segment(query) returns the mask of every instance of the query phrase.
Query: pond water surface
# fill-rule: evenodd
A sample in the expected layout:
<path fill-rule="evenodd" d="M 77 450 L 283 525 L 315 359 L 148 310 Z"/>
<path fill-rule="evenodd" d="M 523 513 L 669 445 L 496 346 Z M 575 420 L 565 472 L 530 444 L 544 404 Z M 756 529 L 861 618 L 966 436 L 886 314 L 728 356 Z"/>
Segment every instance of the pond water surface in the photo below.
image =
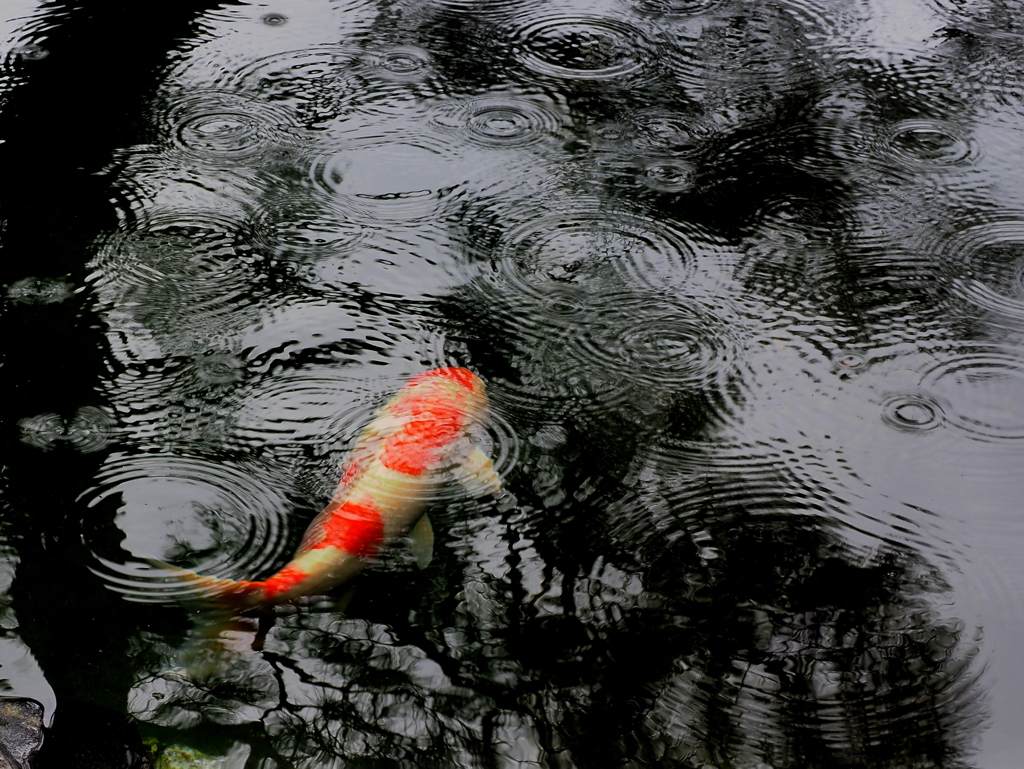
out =
<path fill-rule="evenodd" d="M 139 15 L 117 3 L 13 0 L 1 10 L 0 118 L 4 453 L 0 485 L 0 689 L 41 700 L 54 720 L 43 757 L 122 745 L 141 767 L 143 751 L 201 750 L 218 767 L 670 767 L 758 769 L 825 767 L 1017 767 L 1024 713 L 1024 183 L 1024 6 L 1010 0 L 779 0 L 759 4 L 734 0 L 291 0 L 223 3 L 173 2 Z M 247 631 L 208 676 L 183 675 L 181 661 L 196 633 L 177 584 L 145 559 L 154 557 L 223 577 L 256 579 L 281 568 L 338 481 L 338 465 L 375 411 L 414 373 L 440 366 L 468 366 L 487 383 L 493 409 L 484 437 L 507 491 L 484 497 L 447 485 L 429 507 L 437 540 L 433 564 L 419 572 L 397 551 L 363 575 L 345 613 L 327 601 L 276 617 L 260 649 Z"/>

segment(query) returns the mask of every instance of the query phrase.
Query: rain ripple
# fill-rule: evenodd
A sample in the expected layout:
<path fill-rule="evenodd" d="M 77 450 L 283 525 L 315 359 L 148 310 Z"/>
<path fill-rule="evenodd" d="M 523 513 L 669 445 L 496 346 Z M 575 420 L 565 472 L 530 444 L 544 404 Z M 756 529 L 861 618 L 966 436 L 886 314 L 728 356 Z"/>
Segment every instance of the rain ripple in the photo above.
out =
<path fill-rule="evenodd" d="M 369 419 L 375 401 L 381 398 L 385 385 L 374 388 L 346 374 L 338 366 L 326 367 L 305 365 L 300 369 L 282 371 L 253 387 L 237 392 L 234 399 L 238 405 L 236 417 L 238 437 L 254 446 L 320 446 L 349 442 Z"/>
<path fill-rule="evenodd" d="M 410 136 L 401 137 L 390 136 L 370 137 L 351 142 L 344 149 L 315 157 L 310 169 L 310 179 L 317 189 L 328 195 L 324 202 L 332 202 L 344 215 L 365 221 L 406 222 L 431 216 L 468 181 L 480 172 L 473 160 L 458 153 L 457 148 L 426 135 Z"/>
<path fill-rule="evenodd" d="M 253 95 L 262 104 L 270 104 L 287 110 L 307 127 L 319 125 L 335 118 L 360 91 L 359 77 L 355 74 L 363 52 L 356 47 L 333 44 L 322 44 L 303 49 L 281 52 L 260 58 L 237 71 L 226 74 L 218 84 L 221 88 Z"/>
<path fill-rule="evenodd" d="M 521 11 L 527 11 L 534 6 L 527 0 L 431 0 L 435 4 L 459 12 L 470 12 L 481 11 L 493 16 L 497 14 Z"/>
<path fill-rule="evenodd" d="M 80 409 L 70 421 L 55 413 L 46 413 L 20 420 L 18 424 L 21 429 L 21 441 L 40 449 L 49 450 L 53 448 L 60 442 L 66 442 L 82 453 L 90 453 L 102 450 L 107 447 L 116 428 L 116 422 L 106 410 L 93 406 L 85 406 Z"/>
<path fill-rule="evenodd" d="M 258 59 L 235 73 L 225 76 L 219 84 L 220 88 L 254 95 L 262 103 L 287 112 L 296 121 L 307 128 L 321 130 L 356 108 L 364 115 L 377 111 L 390 112 L 412 98 L 423 98 L 434 94 L 434 61 L 429 51 L 413 45 L 401 45 L 368 50 L 359 47 L 334 44 L 321 44 L 302 49 L 280 52 Z"/>
<path fill-rule="evenodd" d="M 945 411 L 946 423 L 967 433 L 973 440 L 996 441 L 1024 438 L 1024 418 L 1018 404 L 1024 401 L 1024 359 L 995 347 L 977 345 L 965 349 L 940 362 L 924 372 L 921 379 L 921 390 L 950 404 Z"/>
<path fill-rule="evenodd" d="M 436 109 L 431 119 L 433 125 L 443 130 L 454 131 L 467 140 L 487 146 L 520 146 L 537 142 L 550 137 L 561 137 L 569 123 L 568 114 L 550 99 L 538 94 L 489 93 L 482 95 L 446 102 Z"/>
<path fill-rule="evenodd" d="M 641 184 L 655 191 L 672 193 L 685 191 L 692 188 L 696 167 L 693 159 L 714 135 L 713 127 L 691 115 L 668 110 L 649 108 L 623 115 L 617 120 L 598 123 L 590 127 L 590 142 L 599 154 L 598 165 L 609 169 L 614 177 L 624 172 L 635 176 Z"/>
<path fill-rule="evenodd" d="M 268 26 L 281 26 L 287 23 L 288 17 L 279 13 L 269 13 L 262 16 L 259 21 Z"/>
<path fill-rule="evenodd" d="M 693 184 L 693 166 L 684 162 L 672 158 L 652 160 L 648 161 L 643 168 L 640 178 L 642 183 L 653 190 L 663 192 L 681 192 L 691 188 Z"/>
<path fill-rule="evenodd" d="M 743 342 L 739 330 L 743 325 L 719 304 L 713 307 L 694 299 L 672 300 L 659 294 L 614 292 L 591 293 L 567 287 L 550 292 L 543 300 L 525 310 L 521 299 L 509 299 L 509 306 L 504 311 L 521 336 L 524 353 L 542 362 L 535 366 L 525 366 L 521 382 L 516 387 L 518 400 L 545 400 L 556 397 L 589 398 L 604 407 L 658 409 L 682 393 L 701 393 L 701 397 L 720 404 L 727 396 Z M 550 372 L 542 381 L 531 376 L 534 368 Z"/>
<path fill-rule="evenodd" d="M 381 78 L 398 82 L 420 82 L 433 72 L 433 61 L 427 50 L 414 46 L 404 45 L 371 52 L 366 56 L 365 65 L 369 71 Z"/>
<path fill-rule="evenodd" d="M 118 455 L 98 474 L 96 486 L 84 494 L 88 510 L 81 535 L 95 562 L 90 568 L 109 588 L 136 603 L 166 603 L 198 595 L 196 587 L 171 578 L 144 560 L 153 558 L 215 576 L 235 579 L 260 577 L 278 565 L 288 546 L 290 504 L 280 486 L 268 478 L 263 468 L 175 455 Z M 110 524 L 101 517 L 101 510 L 109 513 L 111 504 L 117 512 L 112 522 L 123 535 L 123 541 L 106 533 Z"/>
<path fill-rule="evenodd" d="M 38 61 L 44 59 L 49 55 L 49 51 L 45 48 L 37 44 L 31 43 L 27 43 L 16 47 L 11 50 L 11 56 L 27 61 Z"/>
<path fill-rule="evenodd" d="M 763 444 L 711 443 L 678 438 L 665 431 L 640 460 L 632 472 L 640 504 L 624 506 L 621 518 L 615 522 L 616 533 L 632 545 L 658 552 L 669 542 L 689 541 L 695 554 L 705 563 L 719 558 L 721 544 L 709 533 L 739 513 L 753 517 L 787 516 L 793 528 L 805 525 L 802 521 L 838 521 L 844 517 L 844 507 L 826 486 L 794 475 L 780 458 L 766 451 Z"/>
<path fill-rule="evenodd" d="M 933 247 L 944 259 L 945 270 L 954 292 L 962 298 L 980 307 L 1015 321 L 1024 321 L 1024 220 L 1010 219 L 973 226 Z"/>
<path fill-rule="evenodd" d="M 259 257 L 253 253 L 239 224 L 231 219 L 210 214 L 201 217 L 168 212 L 152 217 L 139 231 L 116 234 L 102 249 L 91 264 L 100 299 L 108 306 L 107 320 L 113 328 L 131 328 L 137 335 L 158 335 L 166 352 L 189 352 L 199 343 L 211 343 L 224 338 L 229 326 L 237 329 L 253 322 L 261 309 L 253 301 L 254 284 L 258 284 L 255 265 Z"/>
<path fill-rule="evenodd" d="M 553 286 L 572 285 L 591 290 L 606 286 L 621 285 L 624 278 L 629 287 L 645 287 L 657 291 L 685 284 L 694 273 L 696 266 L 695 248 L 690 244 L 701 239 L 667 223 L 640 214 L 619 210 L 606 210 L 596 201 L 590 205 L 584 203 L 558 213 L 540 212 L 507 233 L 504 244 L 498 248 L 493 267 L 498 282 L 517 291 L 541 299 Z"/>
<path fill-rule="evenodd" d="M 364 239 L 366 229 L 357 223 L 328 211 L 319 210 L 306 194 L 280 197 L 265 202 L 257 213 L 257 221 L 254 232 L 257 245 L 275 258 L 295 259 L 299 261 L 351 253 Z"/>
<path fill-rule="evenodd" d="M 764 107 L 781 94 L 790 92 L 796 83 L 813 79 L 818 57 L 809 49 L 809 39 L 817 34 L 815 21 L 804 17 L 796 3 L 781 4 L 744 4 L 741 12 L 730 14 L 725 12 L 709 14 L 692 32 L 681 24 L 664 24 L 657 34 L 659 68 L 692 99 L 727 113 L 736 109 L 737 104 L 743 104 L 748 115 Z"/>
<path fill-rule="evenodd" d="M 879 149 L 909 173 L 931 170 L 943 170 L 950 167 L 973 165 L 977 162 L 981 153 L 979 143 L 963 129 L 950 123 L 927 119 L 909 119 L 889 126 L 878 140 Z"/>
<path fill-rule="evenodd" d="M 189 93 L 176 100 L 169 99 L 166 111 L 158 122 L 162 124 L 165 134 L 171 136 L 176 147 L 187 153 L 208 159 L 231 160 L 259 155 L 281 140 L 283 130 L 295 124 L 286 110 L 268 103 L 221 91 L 196 92 Z"/>
<path fill-rule="evenodd" d="M 918 393 L 890 394 L 882 403 L 881 416 L 883 423 L 889 427 L 903 432 L 918 433 L 929 431 L 944 424 L 946 420 L 946 407 L 938 400 L 926 394 Z"/>
<path fill-rule="evenodd" d="M 589 317 L 569 332 L 575 344 L 566 345 L 567 366 L 595 367 L 627 384 L 669 388 L 684 387 L 706 390 L 724 387 L 736 356 L 729 328 L 733 325 L 724 322 L 720 308 L 715 312 L 694 303 L 675 303 L 644 295 L 628 296 L 612 295 L 589 309 Z"/>
<path fill-rule="evenodd" d="M 660 16 L 693 16 L 707 12 L 722 4 L 725 0 L 635 0 L 635 6 L 638 11 L 649 14 Z"/>
<path fill-rule="evenodd" d="M 595 16 L 577 15 L 569 17 L 553 17 L 538 19 L 519 30 L 515 35 L 520 61 L 529 69 L 539 74 L 557 78 L 587 80 L 611 79 L 638 72 L 646 66 L 651 55 L 651 45 L 640 30 L 625 22 L 610 18 Z"/>

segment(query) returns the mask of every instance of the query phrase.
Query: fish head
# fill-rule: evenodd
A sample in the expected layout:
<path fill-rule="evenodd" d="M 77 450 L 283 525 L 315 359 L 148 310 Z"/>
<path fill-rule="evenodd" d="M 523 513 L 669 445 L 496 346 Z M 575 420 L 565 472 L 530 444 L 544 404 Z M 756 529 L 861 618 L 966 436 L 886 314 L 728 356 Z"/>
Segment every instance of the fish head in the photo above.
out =
<path fill-rule="evenodd" d="M 467 426 L 481 423 L 488 413 L 488 400 L 484 383 L 478 376 L 468 369 L 459 367 L 444 367 L 427 371 L 412 377 L 402 391 L 421 398 L 426 402 L 432 402 L 439 407 L 446 406 L 460 410 Z"/>
<path fill-rule="evenodd" d="M 478 433 L 488 411 L 487 397 L 483 382 L 466 368 L 445 367 L 424 372 L 410 379 L 386 409 L 388 421 L 394 428 L 383 441 L 381 459 L 385 467 L 416 479 L 410 482 L 420 488 L 429 482 L 438 482 L 436 471 L 451 465 Z"/>

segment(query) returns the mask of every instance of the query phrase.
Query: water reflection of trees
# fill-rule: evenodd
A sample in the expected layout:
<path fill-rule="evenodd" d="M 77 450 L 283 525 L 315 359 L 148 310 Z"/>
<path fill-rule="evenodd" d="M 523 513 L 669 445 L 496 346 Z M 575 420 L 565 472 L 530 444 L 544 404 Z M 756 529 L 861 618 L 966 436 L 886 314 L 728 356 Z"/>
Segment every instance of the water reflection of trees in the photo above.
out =
<path fill-rule="evenodd" d="M 503 755 L 555 765 L 594 766 L 634 762 L 643 765 L 903 766 L 956 765 L 980 709 L 962 629 L 939 611 L 944 589 L 941 577 L 907 552 L 894 550 L 861 566 L 821 519 L 792 510 L 722 505 L 692 525 L 700 537 L 645 531 L 635 498 L 612 507 L 570 504 L 553 511 L 548 536 L 536 537 L 546 515 L 526 504 L 513 514 L 458 512 L 445 522 L 454 538 L 431 585 L 400 574 L 369 576 L 360 587 L 361 597 L 346 619 L 328 613 L 287 617 L 272 631 L 262 655 L 244 654 L 205 683 L 179 682 L 139 715 L 170 726 L 195 726 L 204 721 L 237 725 L 228 734 L 247 741 L 256 723 L 285 757 L 338 756 L 353 760 L 387 759 L 425 766 L 486 762 Z M 591 518 L 589 539 L 561 521 L 574 515 Z M 608 543 L 600 529 L 623 535 Z"/>
<path fill-rule="evenodd" d="M 712 444 L 721 434 L 722 401 L 742 409 L 735 373 L 718 391 L 686 383 L 718 371 L 675 371 L 683 385 L 628 379 L 622 370 L 568 366 L 565 347 L 540 344 L 566 326 L 565 311 L 499 280 L 462 286 L 441 302 L 381 300 L 363 287 L 333 284 L 330 295 L 366 324 L 425 313 L 492 383 L 497 402 L 522 437 L 519 464 L 510 482 L 519 505 L 452 503 L 433 512 L 443 548 L 424 575 L 398 571 L 366 575 L 348 615 L 310 611 L 279 617 L 262 650 L 231 653 L 212 675 L 189 679 L 177 669 L 189 640 L 178 615 L 126 606 L 83 567 L 69 566 L 55 582 L 49 564 L 84 561 L 70 512 L 97 470 L 93 463 L 60 455 L 36 468 L 36 454 L 14 460 L 7 497 L 14 512 L 53 508 L 54 518 L 10 516 L 10 537 L 21 557 L 14 597 L 23 632 L 61 700 L 85 699 L 130 712 L 166 743 L 185 737 L 216 752 L 244 742 L 265 765 L 568 766 L 962 766 L 980 722 L 981 697 L 964 628 L 941 610 L 947 587 L 927 552 L 873 529 L 873 549 L 851 544 L 857 504 L 810 487 L 780 462 L 723 470 Z M 721 307 L 773 311 L 772 294 L 828 319 L 846 339 L 864 338 L 908 286 L 922 318 L 934 319 L 935 300 L 917 271 L 879 259 L 877 246 L 845 248 L 860 224 L 851 212 L 865 178 L 832 129 L 844 119 L 795 23 L 767 6 L 720 19 L 693 49 L 659 38 L 666 65 L 642 88 L 602 83 L 561 86 L 575 135 L 561 147 L 545 205 L 596 197 L 607 213 L 699 224 L 734 251 L 735 283 L 722 284 Z M 215 348 L 226 332 L 257 325 L 264 309 L 317 294 L 258 231 L 212 226 L 208 252 L 197 251 L 203 233 L 167 228 L 107 245 L 115 257 L 174 279 L 103 297 L 110 305 L 133 305 L 132 321 L 159 338 L 163 357 L 133 364 L 149 407 L 201 401 L 194 431 L 156 421 L 140 445 L 156 433 L 179 450 L 234 456 L 251 449 L 225 439 L 231 420 L 210 419 L 246 370 L 266 377 L 374 349 L 367 336 L 311 343 L 286 359 L 275 347 L 249 359 Z M 74 411 L 91 400 L 108 358 L 104 341 L 77 309 L 60 320 L 73 349 L 39 362 L 38 350 L 52 350 L 53 316 L 11 345 L 8 368 L 28 384 L 10 406 L 15 414 Z M 503 86 L 518 62 L 489 19 L 433 8 L 379 23 L 380 38 L 430 49 L 453 92 Z M 509 222 L 533 212 L 485 195 L 456 207 L 450 227 L 475 259 L 486 260 L 503 244 Z M 589 284 L 559 263 L 558 300 L 586 318 L 587 302 L 619 288 L 602 272 Z M 283 181 L 298 198 L 278 207 L 282 218 L 303 210 L 301 181 L 287 175 L 287 153 L 255 170 L 269 206 Z M 690 122 L 692 146 L 669 145 L 643 132 L 653 106 Z M 640 178 L 667 152 L 691 178 L 681 189 Z M 118 549 L 113 507 L 93 515 L 90 545 Z M 197 293 L 206 304 L 226 296 L 248 298 L 225 316 L 188 306 Z M 70 623 L 84 639 L 69 652 L 46 628 Z M 904 204 L 890 199 L 874 207 L 880 221 L 899 222 Z M 14 226 L 4 245 L 26 255 L 35 242 Z M 146 138 L 119 133 L 111 145 L 89 147 L 90 158 Z M 91 180 L 81 192 L 110 221 L 105 197 Z M 19 332 L 32 327 L 38 307 L 4 318 Z M 695 303 L 693 286 L 672 286 L 680 313 Z M 28 86 L 52 99 L 55 79 L 34 75 Z M 11 222 L 40 222 L 12 196 Z M 875 82 L 870 66 L 846 84 L 854 92 Z M 291 467 L 310 459 L 309 450 L 279 450 Z M 76 37 L 76 13 L 69 8 L 60 34 Z M 927 109 L 906 100 L 890 121 Z M 737 350 L 756 323 L 733 329 Z M 82 261 L 52 267 L 82 277 Z M 675 444 L 699 442 L 683 462 Z M 49 187 L 29 198 L 45 209 Z M 77 231 L 54 250 L 89 238 Z M 48 476 L 68 479 L 60 489 L 42 483 Z M 517 316 L 540 320 L 527 334 Z M 705 100 L 684 98 L 699 82 Z M 8 266 L 5 285 L 25 277 Z M 907 93 L 878 96 L 887 106 Z M 599 130 L 614 123 L 619 139 Z"/>

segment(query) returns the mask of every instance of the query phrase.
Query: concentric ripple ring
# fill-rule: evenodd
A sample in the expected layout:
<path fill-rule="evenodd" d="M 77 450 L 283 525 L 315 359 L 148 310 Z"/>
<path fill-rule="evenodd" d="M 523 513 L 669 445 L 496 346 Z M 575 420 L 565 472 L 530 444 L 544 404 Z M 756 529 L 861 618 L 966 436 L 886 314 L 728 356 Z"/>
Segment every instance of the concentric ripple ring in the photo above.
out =
<path fill-rule="evenodd" d="M 944 271 L 948 276 L 954 293 L 978 306 L 1016 320 L 1024 320 L 1024 219 L 1009 219 L 977 225 L 969 228 L 938 244 L 936 248 L 945 258 Z"/>
<path fill-rule="evenodd" d="M 552 77 L 572 79 L 595 80 L 614 78 L 637 72 L 647 64 L 645 53 L 650 47 L 641 32 L 630 24 L 606 17 L 581 15 L 569 17 L 551 17 L 538 20 L 520 30 L 517 36 L 520 61 L 536 73 Z"/>
<path fill-rule="evenodd" d="M 542 296 L 555 284 L 571 284 L 593 288 L 601 284 L 615 285 L 625 277 L 629 288 L 645 287 L 662 291 L 667 286 L 684 284 L 696 268 L 696 258 L 686 234 L 664 223 L 628 212 L 603 210 L 584 206 L 575 211 L 542 215 L 510 231 L 503 247 L 499 249 L 494 269 L 504 281 L 527 293 Z"/>
<path fill-rule="evenodd" d="M 192 457 L 162 454 L 117 456 L 98 474 L 96 487 L 85 494 L 87 512 L 81 535 L 95 562 L 89 568 L 104 580 L 109 588 L 133 602 L 163 603 L 194 594 L 195 587 L 172 579 L 164 572 L 150 565 L 145 559 L 155 558 L 206 574 L 232 578 L 256 578 L 275 567 L 287 551 L 289 503 L 281 490 L 263 480 L 260 470 Z M 116 508 L 112 522 L 123 534 L 123 540 L 115 550 L 109 544 L 117 539 L 106 533 L 111 504 Z"/>

